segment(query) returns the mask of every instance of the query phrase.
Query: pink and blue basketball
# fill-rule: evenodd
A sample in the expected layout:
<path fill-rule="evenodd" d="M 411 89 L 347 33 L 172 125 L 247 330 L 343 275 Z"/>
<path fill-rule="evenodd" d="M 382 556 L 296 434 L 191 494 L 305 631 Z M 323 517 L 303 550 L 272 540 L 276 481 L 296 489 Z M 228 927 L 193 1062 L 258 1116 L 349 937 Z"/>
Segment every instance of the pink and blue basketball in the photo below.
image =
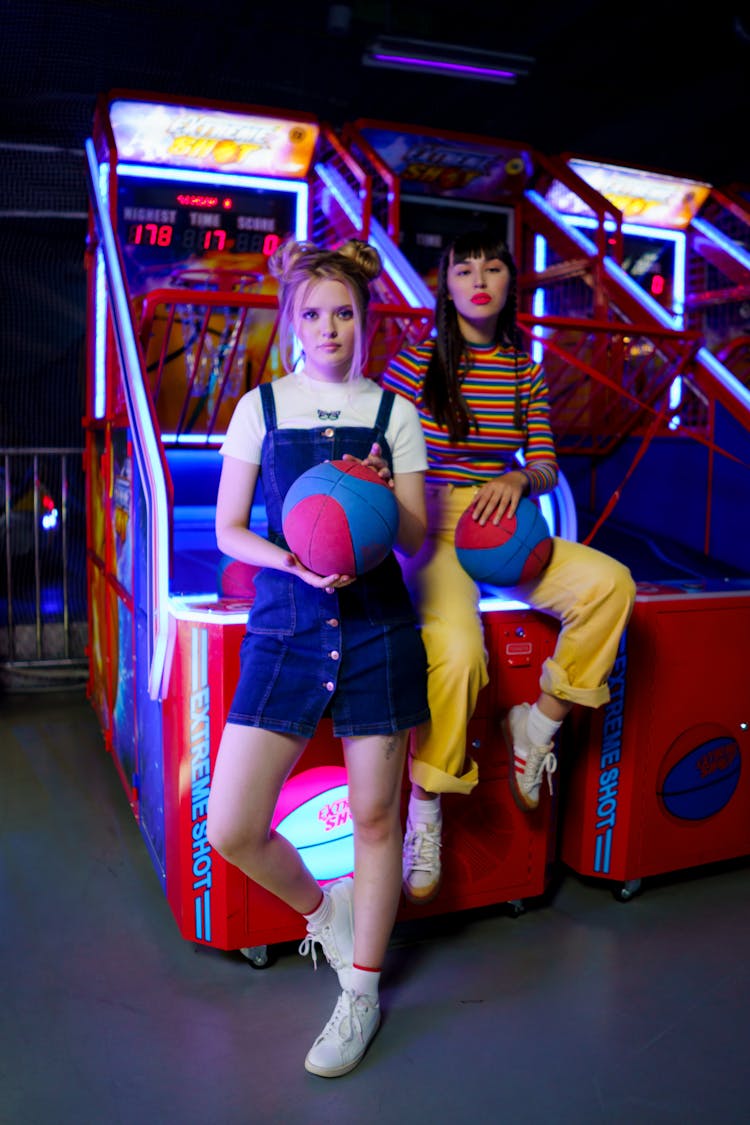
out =
<path fill-rule="evenodd" d="M 517 585 L 535 579 L 548 563 L 552 549 L 552 541 L 549 528 L 538 506 L 529 498 L 522 498 L 512 518 L 505 513 L 496 525 L 491 518 L 483 525 L 473 518 L 473 507 L 469 507 L 459 519 L 455 533 L 456 552 L 461 565 L 476 582 L 501 587 Z"/>
<path fill-rule="evenodd" d="M 738 787 L 742 764 L 740 748 L 736 740 L 726 728 L 716 723 L 701 723 L 687 729 L 672 743 L 661 762 L 657 780 L 657 796 L 663 809 L 672 816 L 682 821 L 701 821 L 716 815 L 729 804 Z"/>
<path fill-rule="evenodd" d="M 255 578 L 261 568 L 252 564 L 247 563 L 222 555 L 218 566 L 217 577 L 218 592 L 221 597 L 235 598 L 240 600 L 253 601 L 255 597 Z"/>
<path fill-rule="evenodd" d="M 388 484 L 372 469 L 355 461 L 331 460 L 312 467 L 300 476 L 289 488 L 282 509 L 282 524 L 285 538 L 291 550 L 308 569 L 322 576 L 334 574 L 354 576 L 363 574 L 380 564 L 392 549 L 398 529 L 399 515 L 396 499 Z"/>

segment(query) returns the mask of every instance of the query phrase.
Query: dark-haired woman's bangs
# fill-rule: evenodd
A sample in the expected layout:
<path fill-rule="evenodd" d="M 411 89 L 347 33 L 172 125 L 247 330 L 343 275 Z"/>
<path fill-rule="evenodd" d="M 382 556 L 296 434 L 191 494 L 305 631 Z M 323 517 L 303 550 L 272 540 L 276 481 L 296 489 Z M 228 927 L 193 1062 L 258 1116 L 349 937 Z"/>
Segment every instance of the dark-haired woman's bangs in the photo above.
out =
<path fill-rule="evenodd" d="M 506 243 L 497 233 L 488 230 L 467 232 L 457 236 L 453 243 L 452 250 L 453 261 L 463 261 L 470 258 L 483 257 L 487 259 L 498 258 L 506 262 L 510 254 Z"/>

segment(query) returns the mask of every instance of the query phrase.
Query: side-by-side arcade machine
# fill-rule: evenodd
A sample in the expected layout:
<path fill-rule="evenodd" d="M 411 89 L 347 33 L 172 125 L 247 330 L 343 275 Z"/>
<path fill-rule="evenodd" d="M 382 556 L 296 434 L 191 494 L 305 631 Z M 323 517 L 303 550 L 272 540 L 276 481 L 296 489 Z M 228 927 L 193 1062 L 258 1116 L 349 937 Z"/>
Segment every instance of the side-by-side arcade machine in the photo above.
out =
<path fill-rule="evenodd" d="M 302 919 L 215 854 L 206 839 L 206 816 L 212 769 L 239 668 L 239 650 L 252 597 L 252 581 L 231 591 L 213 533 L 222 439 L 237 398 L 259 382 L 279 377 L 276 284 L 267 269 L 268 257 L 287 235 L 330 240 L 368 233 L 352 160 L 344 161 L 323 125 L 308 115 L 213 103 L 197 103 L 125 91 L 100 98 L 86 152 L 91 207 L 88 252 L 88 370 L 85 427 L 87 473 L 90 699 L 168 901 L 184 938 L 220 948 L 253 951 L 262 965 L 267 945 L 303 936 Z M 499 720 L 508 706 L 535 693 L 541 663 L 553 649 L 558 625 L 541 614 L 488 597 L 483 605 L 493 675 L 469 730 L 472 755 L 481 763 L 482 786 L 470 800 L 456 800 L 446 847 L 446 876 L 440 894 L 422 914 L 523 900 L 543 893 L 547 885 L 554 840 L 555 804 L 546 800 L 534 817 L 520 813 L 510 798 Z M 300 848 L 317 879 L 324 882 L 352 871 L 352 833 L 340 747 L 325 721 L 281 793 L 274 824 Z M 393 346 L 429 331 L 429 310 L 398 290 L 405 262 L 385 234 L 376 243 L 386 262 L 388 285 L 372 305 L 398 329 L 382 336 Z M 264 531 L 262 495 L 252 510 L 252 527 Z"/>
<path fill-rule="evenodd" d="M 603 880 L 623 902 L 634 895 L 644 878 L 750 855 L 750 695 L 747 672 L 750 655 L 750 579 L 685 579 L 639 584 L 636 603 L 610 683 L 612 698 L 607 706 L 593 713 L 579 709 L 573 713 L 570 758 L 562 762 L 561 860 L 579 874 Z"/>
<path fill-rule="evenodd" d="M 88 530 L 90 697 L 148 849 L 178 919 L 199 940 L 223 940 L 216 918 L 222 883 L 204 836 L 210 768 L 237 665 L 236 653 L 246 617 L 247 602 L 217 598 L 219 567 L 213 521 L 220 458 L 217 451 L 236 399 L 259 380 L 280 373 L 274 343 L 276 299 L 266 260 L 285 236 L 307 237 L 310 222 L 309 173 L 321 129 L 310 117 L 271 116 L 116 93 L 99 101 L 87 154 L 91 201 L 89 272 L 86 443 Z"/>
<path fill-rule="evenodd" d="M 750 700 L 746 671 L 750 657 L 750 554 L 729 527 L 715 538 L 722 543 L 734 537 L 730 567 L 697 554 L 661 548 L 655 530 L 633 537 L 612 537 L 613 553 L 630 565 L 639 584 L 636 603 L 611 680 L 612 701 L 597 712 L 576 708 L 562 750 L 561 859 L 576 872 L 610 881 L 623 901 L 633 895 L 643 877 L 750 854 Z M 534 152 L 508 142 L 362 119 L 349 128 L 348 143 L 381 176 L 395 239 L 429 286 L 434 286 L 438 257 L 449 240 L 462 231 L 487 224 L 499 232 L 520 259 L 519 240 L 530 235 L 517 222 L 524 193 L 535 186 Z M 654 321 L 678 329 L 684 327 L 695 277 L 690 274 L 691 237 L 720 248 L 726 239 L 699 215 L 712 189 L 702 182 L 570 157 L 565 159 L 572 172 L 622 213 L 620 284 L 630 286 Z M 670 509 L 653 512 L 650 495 L 630 484 L 622 504 L 635 524 L 648 517 L 677 541 L 685 503 L 706 491 L 699 467 L 684 502 L 675 497 Z M 728 417 L 722 435 L 733 458 L 716 460 L 729 495 L 746 496 L 750 438 L 739 422 Z M 576 185 L 553 177 L 545 193 L 547 203 L 572 227 L 590 235 L 597 221 Z M 534 315 L 581 316 L 576 286 L 563 283 L 534 293 Z M 732 279 L 750 281 L 747 255 L 740 245 L 726 245 L 722 255 L 732 257 Z M 542 234 L 535 234 L 533 260 L 540 274 L 556 263 Z M 628 465 L 609 466 L 610 491 L 620 483 Z M 684 468 L 704 461 L 699 454 L 687 463 L 684 440 L 679 451 Z M 682 389 L 678 381 L 671 390 L 672 405 L 680 406 Z M 571 502 L 570 536 L 576 538 L 575 513 Z M 663 466 L 673 480 L 678 470 Z"/>
<path fill-rule="evenodd" d="M 676 481 L 680 457 L 684 475 L 674 490 L 674 503 L 658 510 L 637 483 L 625 490 L 617 513 L 632 524 L 644 524 L 641 537 L 619 540 L 621 555 L 640 579 L 636 604 L 611 681 L 612 702 L 598 712 L 575 711 L 572 723 L 572 755 L 564 770 L 560 853 L 562 861 L 578 873 L 611 883 L 616 896 L 625 902 L 640 888 L 642 878 L 750 855 L 750 698 L 746 672 L 750 651 L 750 553 L 732 525 L 720 527 L 717 505 L 714 542 L 722 547 L 726 562 L 676 548 L 690 503 L 698 504 L 706 489 L 703 451 L 683 441 L 682 448 L 665 446 L 658 454 L 674 458 L 662 466 Z M 644 307 L 680 329 L 687 326 L 692 306 L 699 309 L 706 272 L 695 268 L 698 247 L 709 248 L 749 283 L 748 257 L 700 215 L 711 193 L 711 185 L 655 172 L 569 157 L 569 166 L 622 213 L 623 270 L 643 292 Z M 731 456 L 717 457 L 713 471 L 723 474 L 723 496 L 741 507 L 748 488 L 750 436 L 739 420 L 747 415 L 747 400 L 738 386 L 738 417 L 726 416 L 716 435 Z M 573 226 L 586 233 L 596 222 L 581 200 L 558 181 L 550 185 L 547 200 Z M 685 394 L 678 379 L 669 393 L 677 425 Z M 617 481 L 625 468 L 612 465 L 606 475 Z M 541 297 L 539 313 L 566 311 L 558 306 L 546 308 Z M 619 541 L 608 536 L 606 526 L 600 549 Z M 548 265 L 544 245 L 540 246 L 540 269 Z"/>
<path fill-rule="evenodd" d="M 565 777 L 560 857 L 574 871 L 609 882 L 623 902 L 638 890 L 643 878 L 744 856 L 750 853 L 750 698 L 746 672 L 750 651 L 750 555 L 731 525 L 714 534 L 733 566 L 661 546 L 653 526 L 655 516 L 667 542 L 679 540 L 687 504 L 696 503 L 704 488 L 699 469 L 692 488 L 683 487 L 702 454 L 682 448 L 684 478 L 669 509 L 655 512 L 640 488 L 626 490 L 619 513 L 627 520 L 651 520 L 631 559 L 624 541 L 620 544 L 640 581 L 636 603 L 612 679 L 613 701 L 598 713 L 575 712 L 572 725 L 575 748 Z M 729 267 L 734 278 L 750 282 L 747 255 L 739 245 L 733 247 L 701 213 L 711 193 L 711 185 L 665 174 L 570 157 L 569 166 L 622 212 L 623 269 L 642 290 L 647 308 L 656 303 L 679 329 L 689 323 L 692 305 L 699 309 L 707 271 L 694 268 L 700 248 Z M 750 436 L 728 417 L 718 434 L 734 458 L 717 458 L 715 470 L 724 475 L 724 497 L 734 495 L 736 506 L 748 487 Z M 595 222 L 577 197 L 555 181 L 547 199 L 574 226 L 586 232 Z M 683 404 L 683 389 L 677 379 L 669 396 L 677 412 Z M 710 319 L 703 319 L 713 347 L 715 342 Z M 719 288 L 709 309 L 721 302 Z M 548 264 L 542 248 L 540 265 Z"/>
<path fill-rule="evenodd" d="M 748 314 L 747 299 L 750 288 L 750 207 L 738 192 L 661 171 L 612 164 L 567 154 L 564 164 L 622 213 L 622 265 L 632 279 L 681 324 L 690 329 L 697 329 L 711 352 L 724 362 L 730 355 L 732 342 L 747 333 Z M 584 202 L 559 181 L 554 181 L 545 195 L 549 203 L 580 231 L 590 231 L 596 221 Z"/>

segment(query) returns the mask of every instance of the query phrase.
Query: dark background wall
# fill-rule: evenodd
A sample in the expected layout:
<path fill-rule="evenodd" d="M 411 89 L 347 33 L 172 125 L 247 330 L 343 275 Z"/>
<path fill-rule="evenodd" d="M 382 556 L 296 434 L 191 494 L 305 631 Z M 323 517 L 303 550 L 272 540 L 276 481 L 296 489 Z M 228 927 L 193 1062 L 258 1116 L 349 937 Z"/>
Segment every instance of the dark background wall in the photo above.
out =
<path fill-rule="evenodd" d="M 85 316 L 84 250 L 86 201 L 82 148 L 90 129 L 96 95 L 116 87 L 312 112 L 335 127 L 362 116 L 523 141 L 549 154 L 569 152 L 705 180 L 717 186 L 750 182 L 747 129 L 750 20 L 743 3 L 714 2 L 693 19 L 678 5 L 510 4 L 498 0 L 403 2 L 301 3 L 296 0 L 238 3 L 221 0 L 150 3 L 140 0 L 2 0 L 0 87 L 0 446 L 78 444 L 83 403 Z M 361 66 L 362 47 L 378 33 L 530 55 L 530 74 L 515 87 L 408 74 Z"/>

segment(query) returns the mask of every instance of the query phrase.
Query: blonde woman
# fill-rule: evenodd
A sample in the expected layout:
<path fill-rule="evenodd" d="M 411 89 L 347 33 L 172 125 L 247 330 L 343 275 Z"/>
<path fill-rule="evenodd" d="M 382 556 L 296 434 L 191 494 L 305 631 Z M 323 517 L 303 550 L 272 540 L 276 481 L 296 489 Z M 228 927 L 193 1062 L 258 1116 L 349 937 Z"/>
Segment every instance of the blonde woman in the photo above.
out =
<path fill-rule="evenodd" d="M 292 373 L 247 393 L 238 403 L 226 434 L 216 513 L 217 542 L 224 554 L 263 568 L 255 578 L 256 594 L 243 644 L 240 676 L 218 752 L 208 811 L 209 841 L 226 859 L 305 917 L 308 936 L 299 951 L 313 953 L 318 942 L 338 976 L 341 991 L 332 1015 L 304 1060 L 307 1071 L 329 1078 L 344 1075 L 358 1064 L 380 1024 L 379 979 L 398 904 L 401 876 L 400 796 L 408 731 L 427 719 L 426 660 L 417 620 L 394 553 L 373 570 L 357 578 L 339 574 L 320 576 L 305 568 L 284 541 L 280 514 L 287 489 L 302 472 L 320 462 L 350 456 L 376 467 L 392 486 L 399 509 L 398 548 L 409 556 L 421 547 L 426 525 L 424 492 L 425 444 L 415 406 L 362 377 L 369 284 L 381 270 L 380 258 L 368 244 L 353 240 L 332 251 L 307 243 L 286 242 L 269 263 L 279 280 L 280 330 L 290 358 L 294 339 L 301 358 Z M 292 844 L 269 827 L 280 790 L 324 714 L 332 718 L 334 733 L 342 739 L 354 836 L 355 875 L 321 888 Z M 247 528 L 257 480 L 262 480 L 269 530 L 267 540 Z"/>

